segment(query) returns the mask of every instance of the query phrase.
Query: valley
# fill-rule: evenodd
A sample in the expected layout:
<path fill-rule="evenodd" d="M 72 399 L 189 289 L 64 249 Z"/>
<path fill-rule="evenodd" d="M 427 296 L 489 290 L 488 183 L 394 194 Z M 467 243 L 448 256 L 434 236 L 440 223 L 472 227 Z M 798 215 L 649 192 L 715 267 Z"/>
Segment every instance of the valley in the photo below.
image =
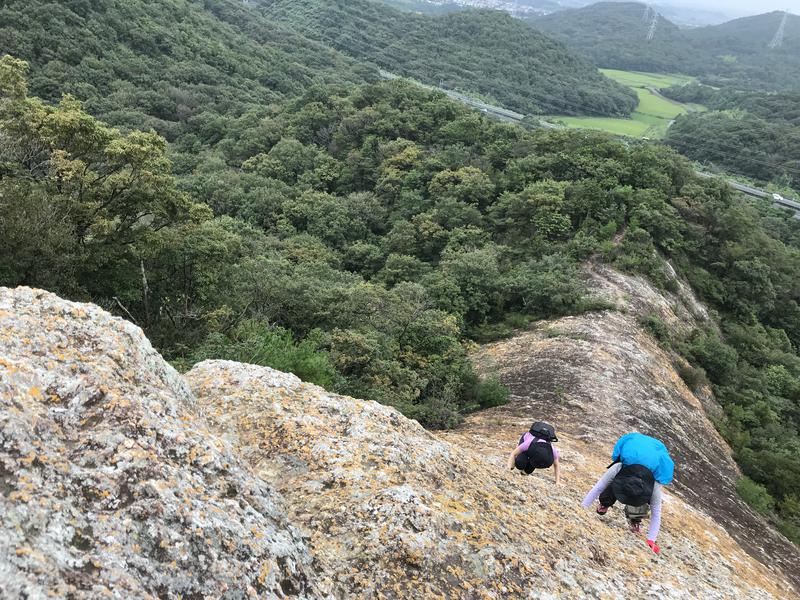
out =
<path fill-rule="evenodd" d="M 604 75 L 635 90 L 639 102 L 629 118 L 548 116 L 546 120 L 552 123 L 564 125 L 568 127 L 593 129 L 619 135 L 644 139 L 663 139 L 672 123 L 678 115 L 703 110 L 703 105 L 677 102 L 664 97 L 657 90 L 663 87 L 678 86 L 694 81 L 691 77 L 676 75 L 666 75 L 607 69 L 599 69 Z"/>

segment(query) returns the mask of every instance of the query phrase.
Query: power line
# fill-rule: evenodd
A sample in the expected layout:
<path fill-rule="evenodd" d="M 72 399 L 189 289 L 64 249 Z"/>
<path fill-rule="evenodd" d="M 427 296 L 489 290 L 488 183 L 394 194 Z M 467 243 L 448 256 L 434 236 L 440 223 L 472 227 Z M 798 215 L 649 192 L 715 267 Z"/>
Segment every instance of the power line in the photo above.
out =
<path fill-rule="evenodd" d="M 698 141 L 681 139 L 675 146 L 683 146 L 696 151 L 707 150 L 709 146 L 720 154 L 723 160 L 727 159 L 731 161 L 741 161 L 742 151 L 743 147 L 736 147 L 720 142 L 715 138 Z M 789 173 L 800 176 L 800 168 L 796 168 L 786 164 L 782 164 L 749 157 L 745 158 L 745 162 L 758 164 L 774 170 Z M 791 158 L 789 162 L 799 160 Z M 723 152 L 718 151 L 723 148 Z"/>
<path fill-rule="evenodd" d="M 653 14 L 649 29 L 646 37 L 647 41 L 652 41 L 655 35 L 658 23 L 659 15 L 654 9 Z"/>
<path fill-rule="evenodd" d="M 781 47 L 783 42 L 785 27 L 788 17 L 788 11 L 785 11 L 784 13 L 778 29 L 775 35 L 771 41 L 768 46 L 771 49 L 775 49 Z"/>

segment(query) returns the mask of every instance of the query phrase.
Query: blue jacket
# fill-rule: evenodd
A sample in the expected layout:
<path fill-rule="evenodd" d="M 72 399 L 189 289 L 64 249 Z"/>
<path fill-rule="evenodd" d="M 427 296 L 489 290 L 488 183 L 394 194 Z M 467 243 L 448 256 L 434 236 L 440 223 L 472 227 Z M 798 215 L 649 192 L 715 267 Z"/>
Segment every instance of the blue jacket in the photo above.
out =
<path fill-rule="evenodd" d="M 622 436 L 615 445 L 612 455 L 613 462 L 618 460 L 625 466 L 636 464 L 644 466 L 651 470 L 656 481 L 666 486 L 673 480 L 674 464 L 665 445 L 655 438 L 634 432 Z"/>

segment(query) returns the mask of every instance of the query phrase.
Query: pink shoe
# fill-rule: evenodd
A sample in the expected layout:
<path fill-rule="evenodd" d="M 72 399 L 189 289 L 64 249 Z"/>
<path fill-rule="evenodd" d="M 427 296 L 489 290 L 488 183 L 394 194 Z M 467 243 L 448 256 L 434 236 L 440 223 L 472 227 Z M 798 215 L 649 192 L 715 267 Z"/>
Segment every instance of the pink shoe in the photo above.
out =
<path fill-rule="evenodd" d="M 607 513 L 609 507 L 603 506 L 602 504 L 598 503 L 596 510 L 597 514 L 604 515 Z"/>

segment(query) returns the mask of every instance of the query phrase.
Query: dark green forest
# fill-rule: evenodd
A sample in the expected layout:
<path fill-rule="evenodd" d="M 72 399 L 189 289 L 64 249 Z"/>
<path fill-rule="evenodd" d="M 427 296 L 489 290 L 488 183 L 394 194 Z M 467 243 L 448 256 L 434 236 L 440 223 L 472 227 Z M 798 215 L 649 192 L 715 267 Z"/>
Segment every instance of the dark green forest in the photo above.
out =
<path fill-rule="evenodd" d="M 508 108 L 529 114 L 574 114 L 628 116 L 636 106 L 636 96 L 628 89 L 599 74 L 592 64 L 502 11 L 461 11 L 437 17 L 410 14 L 370 0 L 311 0 L 303 2 L 288 0 L 267 0 L 262 3 L 265 13 L 303 34 L 326 43 L 348 55 L 373 63 L 390 72 L 419 80 L 424 83 L 469 93 L 477 93 Z"/>
<path fill-rule="evenodd" d="M 782 12 L 775 11 L 767 13 L 733 20 L 719 25 L 686 30 L 686 36 L 696 48 L 721 61 L 722 66 L 703 72 L 710 84 L 721 85 L 730 83 L 746 89 L 797 90 L 800 86 L 800 16 L 789 14 L 784 25 L 784 31 L 778 46 L 774 48 L 770 46 L 774 39 L 784 16 Z"/>
<path fill-rule="evenodd" d="M 581 8 L 561 11 L 527 21 L 534 27 L 561 41 L 601 67 L 650 72 L 679 73 L 698 76 L 707 84 L 718 86 L 734 86 L 741 89 L 785 91 L 800 88 L 800 16 L 788 15 L 782 43 L 777 48 L 769 48 L 784 15 L 776 12 L 734 20 L 720 25 L 681 29 L 662 16 L 658 17 L 652 39 L 648 40 L 653 14 L 645 4 L 633 2 L 602 2 Z"/>
<path fill-rule="evenodd" d="M 88 111 L 116 127 L 153 129 L 169 141 L 186 157 L 191 157 L 229 137 L 225 152 L 231 152 L 231 130 L 244 131 L 288 98 L 293 98 L 315 83 L 355 83 L 378 79 L 377 69 L 356 62 L 327 47 L 291 32 L 240 3 L 227 0 L 94 0 L 70 0 L 59 2 L 44 0 L 6 0 L 0 3 L 0 49 L 30 63 L 30 87 L 33 94 L 54 102 L 65 92 L 83 101 Z"/>
<path fill-rule="evenodd" d="M 626 3 L 601 2 L 582 8 L 556 12 L 527 20 L 533 27 L 565 43 L 601 67 L 650 72 L 677 73 L 686 73 L 686 66 L 678 69 L 675 65 L 689 65 L 697 60 L 688 44 L 683 31 L 663 17 L 659 17 L 656 34 L 651 42 L 646 40 L 651 24 L 651 14 L 646 5 L 634 2 Z"/>
<path fill-rule="evenodd" d="M 678 101 L 701 103 L 713 110 L 706 112 L 697 112 L 679 116 L 668 132 L 667 142 L 683 154 L 704 164 L 716 166 L 765 182 L 772 182 L 782 187 L 800 188 L 800 93 L 794 92 L 766 94 L 692 84 L 663 90 L 664 94 Z"/>

